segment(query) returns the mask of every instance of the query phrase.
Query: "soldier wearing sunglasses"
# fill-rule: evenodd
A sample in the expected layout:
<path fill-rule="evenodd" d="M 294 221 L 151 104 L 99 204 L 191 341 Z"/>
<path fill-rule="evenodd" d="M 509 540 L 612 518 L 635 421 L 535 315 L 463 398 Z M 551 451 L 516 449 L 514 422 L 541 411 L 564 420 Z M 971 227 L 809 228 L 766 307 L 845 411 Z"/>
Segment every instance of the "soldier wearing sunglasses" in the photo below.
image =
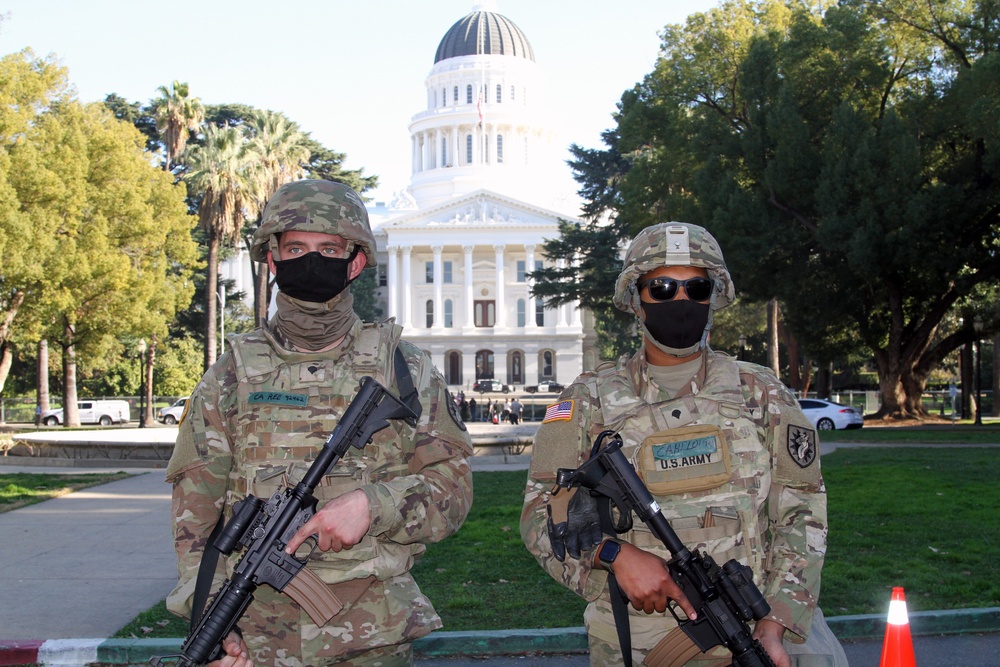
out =
<path fill-rule="evenodd" d="M 715 312 L 735 300 L 735 290 L 717 240 L 704 228 L 686 223 L 663 223 L 643 229 L 630 244 L 615 286 L 614 305 L 636 316 L 643 346 L 637 354 L 580 376 L 560 397 L 536 433 L 521 525 L 522 539 L 538 561 L 558 582 L 590 601 L 585 614 L 592 665 L 624 665 L 613 607 L 627 616 L 633 664 L 639 664 L 659 645 L 675 647 L 672 634 L 679 632 L 668 603 L 681 615 L 693 611 L 664 565 L 671 555 L 639 520 L 623 535 L 603 535 L 594 499 L 585 491 L 552 493 L 557 468 L 576 468 L 587 459 L 598 434 L 608 429 L 622 435 L 623 449 L 684 544 L 704 550 L 720 564 L 734 558 L 753 568 L 755 582 L 771 606 L 771 614 L 757 623 L 754 632 L 778 667 L 848 664 L 816 603 L 826 545 L 826 496 L 821 475 L 817 435 L 790 392 L 770 370 L 710 349 L 709 338 Z M 731 656 L 720 646 L 683 664 L 728 665 Z M 628 602 L 614 602 L 608 586 L 611 574 Z"/>

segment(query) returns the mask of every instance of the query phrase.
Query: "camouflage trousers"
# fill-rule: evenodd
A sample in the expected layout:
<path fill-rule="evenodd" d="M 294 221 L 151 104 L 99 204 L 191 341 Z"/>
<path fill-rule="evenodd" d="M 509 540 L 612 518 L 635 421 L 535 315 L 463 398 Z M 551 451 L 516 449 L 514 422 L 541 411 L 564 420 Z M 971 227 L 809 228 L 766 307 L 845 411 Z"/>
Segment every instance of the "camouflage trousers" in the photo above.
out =
<path fill-rule="evenodd" d="M 240 625 L 254 665 L 261 667 L 325 667 L 334 665 L 350 667 L 407 667 L 412 665 L 412 639 L 441 626 L 429 603 L 422 606 L 419 591 L 409 577 L 396 577 L 387 582 L 376 582 L 351 606 L 322 627 L 315 625 L 304 611 L 286 596 L 267 587 L 258 588 L 254 601 L 241 620 Z M 398 598 L 406 593 L 405 603 Z"/>
<path fill-rule="evenodd" d="M 814 613 L 813 623 L 807 641 L 801 644 L 796 644 L 785 640 L 784 646 L 791 660 L 791 667 L 849 667 L 845 652 L 826 622 L 821 610 L 817 608 Z M 621 651 L 617 643 L 606 642 L 589 633 L 588 638 L 590 654 L 590 663 L 592 667 L 620 667 L 623 663 Z M 725 667 L 731 664 L 731 655 L 720 646 L 711 651 L 713 657 L 697 658 L 686 663 L 684 667 Z M 633 649 L 633 665 L 642 665 L 646 651 Z"/>

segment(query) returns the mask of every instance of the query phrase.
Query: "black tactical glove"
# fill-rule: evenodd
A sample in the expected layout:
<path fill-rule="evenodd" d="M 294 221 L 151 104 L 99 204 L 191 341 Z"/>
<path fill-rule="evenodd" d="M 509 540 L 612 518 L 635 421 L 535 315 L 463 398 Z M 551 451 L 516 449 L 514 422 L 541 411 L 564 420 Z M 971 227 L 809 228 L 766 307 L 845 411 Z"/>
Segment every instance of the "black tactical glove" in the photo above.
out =
<path fill-rule="evenodd" d="M 559 490 L 551 496 L 547 505 L 547 529 L 553 553 L 560 562 L 564 561 L 567 551 L 572 558 L 580 559 L 581 553 L 601 543 L 603 536 L 601 529 L 596 500 L 587 489 L 572 488 Z"/>

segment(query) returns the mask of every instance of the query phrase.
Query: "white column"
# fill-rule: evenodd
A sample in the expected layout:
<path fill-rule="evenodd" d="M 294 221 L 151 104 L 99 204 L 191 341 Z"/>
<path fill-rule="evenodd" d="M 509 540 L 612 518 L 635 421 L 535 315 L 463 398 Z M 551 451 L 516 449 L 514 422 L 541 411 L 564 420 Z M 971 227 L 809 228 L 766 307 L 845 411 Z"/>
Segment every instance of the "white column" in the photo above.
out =
<path fill-rule="evenodd" d="M 444 318 L 442 293 L 443 273 L 442 254 L 443 246 L 438 245 L 432 246 L 433 254 L 434 307 L 434 312 L 433 329 L 442 329 Z"/>
<path fill-rule="evenodd" d="M 579 301 L 574 301 L 567 305 L 571 310 L 571 325 L 575 328 L 582 327 L 582 313 Z M 579 254 L 574 254 L 574 266 L 579 266 Z"/>
<path fill-rule="evenodd" d="M 565 327 L 568 325 L 567 320 L 567 305 L 563 305 L 558 308 L 558 312 L 557 327 Z M 556 263 L 559 269 L 565 268 L 566 264 L 565 260 L 561 259 Z"/>
<path fill-rule="evenodd" d="M 388 259 L 387 272 L 388 301 L 387 306 L 389 317 L 398 317 L 398 246 L 387 246 Z"/>
<path fill-rule="evenodd" d="M 417 154 L 418 150 L 418 143 L 416 135 L 411 135 L 411 173 L 415 174 L 419 171 L 418 164 L 418 158 Z"/>
<path fill-rule="evenodd" d="M 474 246 L 468 245 L 463 246 L 464 256 L 464 293 L 465 297 L 464 301 L 465 315 L 465 327 L 469 329 L 474 328 L 474 305 L 473 282 L 473 256 Z"/>
<path fill-rule="evenodd" d="M 402 303 L 399 323 L 405 327 L 410 326 L 412 319 L 412 312 L 411 308 L 412 296 L 411 263 L 411 258 L 412 246 L 402 246 L 403 261 L 402 272 Z"/>
<path fill-rule="evenodd" d="M 504 290 L 505 283 L 504 260 L 504 253 L 505 245 L 494 245 L 496 266 L 496 316 L 495 327 L 505 327 L 505 314 L 506 308 Z"/>
<path fill-rule="evenodd" d="M 531 295 L 531 291 L 534 285 L 534 280 L 528 277 L 527 281 L 526 314 L 526 328 L 537 330 L 538 326 L 536 320 L 534 303 L 536 298 Z M 535 245 L 525 245 L 525 250 L 526 254 L 525 265 L 526 272 L 529 273 L 535 270 L 535 259 L 534 257 Z"/>

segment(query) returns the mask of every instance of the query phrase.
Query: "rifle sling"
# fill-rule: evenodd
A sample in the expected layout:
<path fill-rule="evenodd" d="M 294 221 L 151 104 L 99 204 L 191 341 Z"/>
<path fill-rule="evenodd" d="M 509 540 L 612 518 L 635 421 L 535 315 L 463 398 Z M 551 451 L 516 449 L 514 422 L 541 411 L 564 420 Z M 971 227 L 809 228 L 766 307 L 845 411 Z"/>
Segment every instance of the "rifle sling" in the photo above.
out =
<path fill-rule="evenodd" d="M 622 652 L 624 667 L 632 667 L 630 623 L 628 613 L 628 601 L 624 593 L 620 588 L 613 572 L 608 573 L 608 583 L 610 600 L 621 652 Z M 598 496 L 596 499 L 602 532 L 609 535 L 617 535 L 612 515 L 612 500 L 606 496 Z"/>
<path fill-rule="evenodd" d="M 191 622 L 190 629 L 192 633 L 195 631 L 205 610 L 217 565 L 220 552 L 215 546 L 216 541 L 223 529 L 226 515 L 222 514 L 206 542 L 196 581 L 192 605 Z"/>

